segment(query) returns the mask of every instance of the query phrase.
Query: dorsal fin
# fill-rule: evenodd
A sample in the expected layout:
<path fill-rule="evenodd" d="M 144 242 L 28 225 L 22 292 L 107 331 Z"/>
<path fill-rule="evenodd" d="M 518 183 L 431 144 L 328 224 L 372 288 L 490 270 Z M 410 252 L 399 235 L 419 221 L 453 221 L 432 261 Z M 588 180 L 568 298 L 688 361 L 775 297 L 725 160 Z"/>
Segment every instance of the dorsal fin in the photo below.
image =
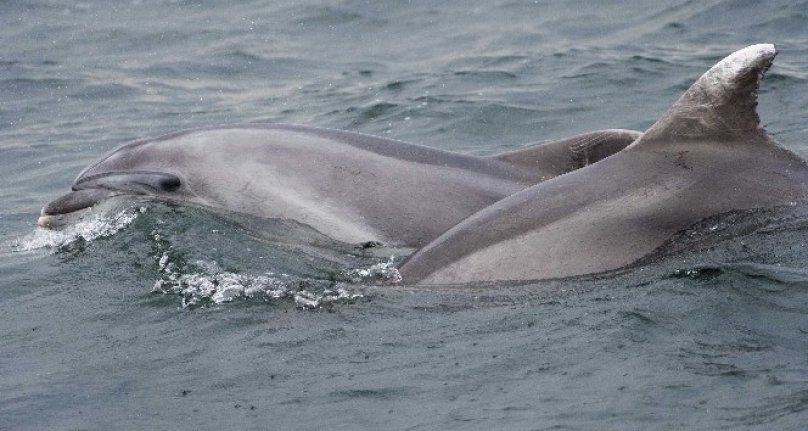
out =
<path fill-rule="evenodd" d="M 758 86 L 765 73 L 771 65 L 776 54 L 776 50 L 773 44 L 759 44 L 746 47 L 733 53 L 715 65 L 697 80 L 663 116 L 636 142 L 631 145 L 630 149 L 643 148 L 672 141 L 696 141 L 700 140 L 723 141 L 735 141 L 742 136 L 746 141 L 751 137 L 757 137 L 768 141 L 767 135 L 760 124 L 760 120 L 756 111 Z"/>
<path fill-rule="evenodd" d="M 605 129 L 581 134 L 558 140 L 529 145 L 516 150 L 498 154 L 491 157 L 522 167 L 532 172 L 542 172 L 547 175 L 547 178 L 557 176 L 578 169 L 607 157 L 623 149 L 640 137 L 642 133 L 637 131 L 621 129 Z"/>

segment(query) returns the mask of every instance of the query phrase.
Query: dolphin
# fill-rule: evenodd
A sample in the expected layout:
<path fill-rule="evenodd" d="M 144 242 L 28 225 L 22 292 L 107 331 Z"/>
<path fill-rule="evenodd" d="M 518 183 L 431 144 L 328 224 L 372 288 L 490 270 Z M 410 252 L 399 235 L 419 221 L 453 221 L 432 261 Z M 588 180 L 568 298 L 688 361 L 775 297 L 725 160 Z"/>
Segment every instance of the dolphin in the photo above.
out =
<path fill-rule="evenodd" d="M 797 155 L 775 143 L 762 127 L 756 109 L 759 82 L 777 54 L 773 44 L 760 44 L 744 48 L 726 57 L 701 76 L 643 136 L 623 150 L 598 162 L 533 186 L 501 200 L 464 220 L 402 262 L 400 272 L 405 284 L 442 285 L 512 281 L 519 282 L 597 274 L 624 268 L 650 256 L 677 233 L 704 219 L 736 211 L 779 208 L 805 203 L 808 193 L 808 164 Z"/>
<path fill-rule="evenodd" d="M 253 123 L 223 127 L 195 129 L 128 143 L 108 153 L 82 171 L 72 185 L 72 191 L 50 202 L 42 209 L 38 224 L 44 227 L 59 227 L 74 221 L 90 207 L 113 198 L 151 199 L 206 208 L 230 216 L 246 215 L 264 219 L 283 220 L 310 228 L 332 240 L 350 244 L 382 244 L 398 247 L 420 247 L 471 214 L 526 187 L 597 161 L 625 147 L 640 136 L 639 132 L 617 129 L 592 132 L 548 143 L 529 145 L 514 151 L 487 157 L 458 154 L 358 133 L 301 126 Z"/>

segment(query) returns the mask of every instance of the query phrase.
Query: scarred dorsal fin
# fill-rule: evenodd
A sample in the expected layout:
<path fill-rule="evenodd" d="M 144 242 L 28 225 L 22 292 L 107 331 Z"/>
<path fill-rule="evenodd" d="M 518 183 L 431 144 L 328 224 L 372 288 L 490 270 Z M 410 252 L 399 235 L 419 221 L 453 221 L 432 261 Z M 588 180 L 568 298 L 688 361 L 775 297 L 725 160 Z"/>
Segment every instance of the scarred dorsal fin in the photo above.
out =
<path fill-rule="evenodd" d="M 702 140 L 721 141 L 735 141 L 742 136 L 745 141 L 755 137 L 768 141 L 767 135 L 760 124 L 760 120 L 756 111 L 758 86 L 765 73 L 771 65 L 776 54 L 776 50 L 773 44 L 760 44 L 747 47 L 737 51 L 722 60 L 701 76 L 669 110 L 636 142 L 631 145 L 628 149 L 640 149 L 672 141 L 698 141 Z"/>

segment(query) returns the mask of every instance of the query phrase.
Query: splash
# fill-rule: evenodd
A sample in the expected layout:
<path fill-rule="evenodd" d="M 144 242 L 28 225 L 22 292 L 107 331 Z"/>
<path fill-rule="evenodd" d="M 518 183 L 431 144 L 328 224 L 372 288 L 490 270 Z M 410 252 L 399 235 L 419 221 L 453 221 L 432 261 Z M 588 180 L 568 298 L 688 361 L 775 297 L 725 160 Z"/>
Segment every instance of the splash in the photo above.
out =
<path fill-rule="evenodd" d="M 356 283 L 379 282 L 395 284 L 401 282 L 402 278 L 395 264 L 395 257 L 393 256 L 388 261 L 378 263 L 366 268 L 356 268 L 345 271 L 345 275 L 351 283 Z"/>
<path fill-rule="evenodd" d="M 17 240 L 12 246 L 14 251 L 31 251 L 39 249 L 59 249 L 80 240 L 88 242 L 101 237 L 111 236 L 133 222 L 138 215 L 146 211 L 145 207 L 127 209 L 112 215 L 95 215 L 91 218 L 78 222 L 63 229 L 53 230 L 39 227 L 32 233 L 27 236 Z"/>
<path fill-rule="evenodd" d="M 328 280 L 318 280 L 302 279 L 286 274 L 267 273 L 260 275 L 244 275 L 222 270 L 213 262 L 197 261 L 190 265 L 175 264 L 167 251 L 162 253 L 157 262 L 162 277 L 153 284 L 152 292 L 182 296 L 182 308 L 203 307 L 209 305 L 231 302 L 237 299 L 259 299 L 269 302 L 291 299 L 298 308 L 310 310 L 322 308 L 335 303 L 348 303 L 364 297 L 362 293 L 354 292 L 347 284 Z"/>

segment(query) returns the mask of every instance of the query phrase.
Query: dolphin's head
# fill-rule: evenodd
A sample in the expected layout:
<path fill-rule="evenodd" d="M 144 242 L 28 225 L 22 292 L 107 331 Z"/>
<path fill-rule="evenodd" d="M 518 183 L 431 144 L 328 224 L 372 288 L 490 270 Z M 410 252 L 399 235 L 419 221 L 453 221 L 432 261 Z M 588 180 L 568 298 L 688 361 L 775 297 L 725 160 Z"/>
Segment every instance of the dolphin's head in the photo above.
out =
<path fill-rule="evenodd" d="M 102 202 L 115 201 L 114 197 L 141 197 L 172 200 L 182 193 L 183 181 L 178 171 L 182 157 L 181 152 L 171 145 L 166 145 L 167 140 L 177 134 L 154 139 L 148 139 L 127 143 L 113 150 L 85 168 L 74 181 L 70 192 L 50 202 L 42 208 L 38 223 L 42 227 L 57 228 L 73 223 L 88 213 L 90 208 Z"/>
<path fill-rule="evenodd" d="M 72 191 L 50 202 L 43 207 L 38 222 L 39 226 L 49 228 L 58 228 L 71 223 L 88 212 L 90 208 L 101 202 L 117 196 L 161 196 L 166 197 L 179 189 L 182 183 L 178 176 L 170 173 L 147 171 L 106 171 L 98 169 L 92 169 L 84 172 L 76 179 L 72 187 Z"/>
<path fill-rule="evenodd" d="M 137 171 L 111 171 L 91 174 L 84 173 L 77 178 L 72 187 L 72 191 L 50 202 L 42 208 L 38 223 L 41 227 L 57 228 L 73 222 L 75 218 L 85 214 L 88 209 L 101 202 L 117 196 L 166 196 L 178 190 L 183 182 L 174 174 L 163 172 Z"/>

